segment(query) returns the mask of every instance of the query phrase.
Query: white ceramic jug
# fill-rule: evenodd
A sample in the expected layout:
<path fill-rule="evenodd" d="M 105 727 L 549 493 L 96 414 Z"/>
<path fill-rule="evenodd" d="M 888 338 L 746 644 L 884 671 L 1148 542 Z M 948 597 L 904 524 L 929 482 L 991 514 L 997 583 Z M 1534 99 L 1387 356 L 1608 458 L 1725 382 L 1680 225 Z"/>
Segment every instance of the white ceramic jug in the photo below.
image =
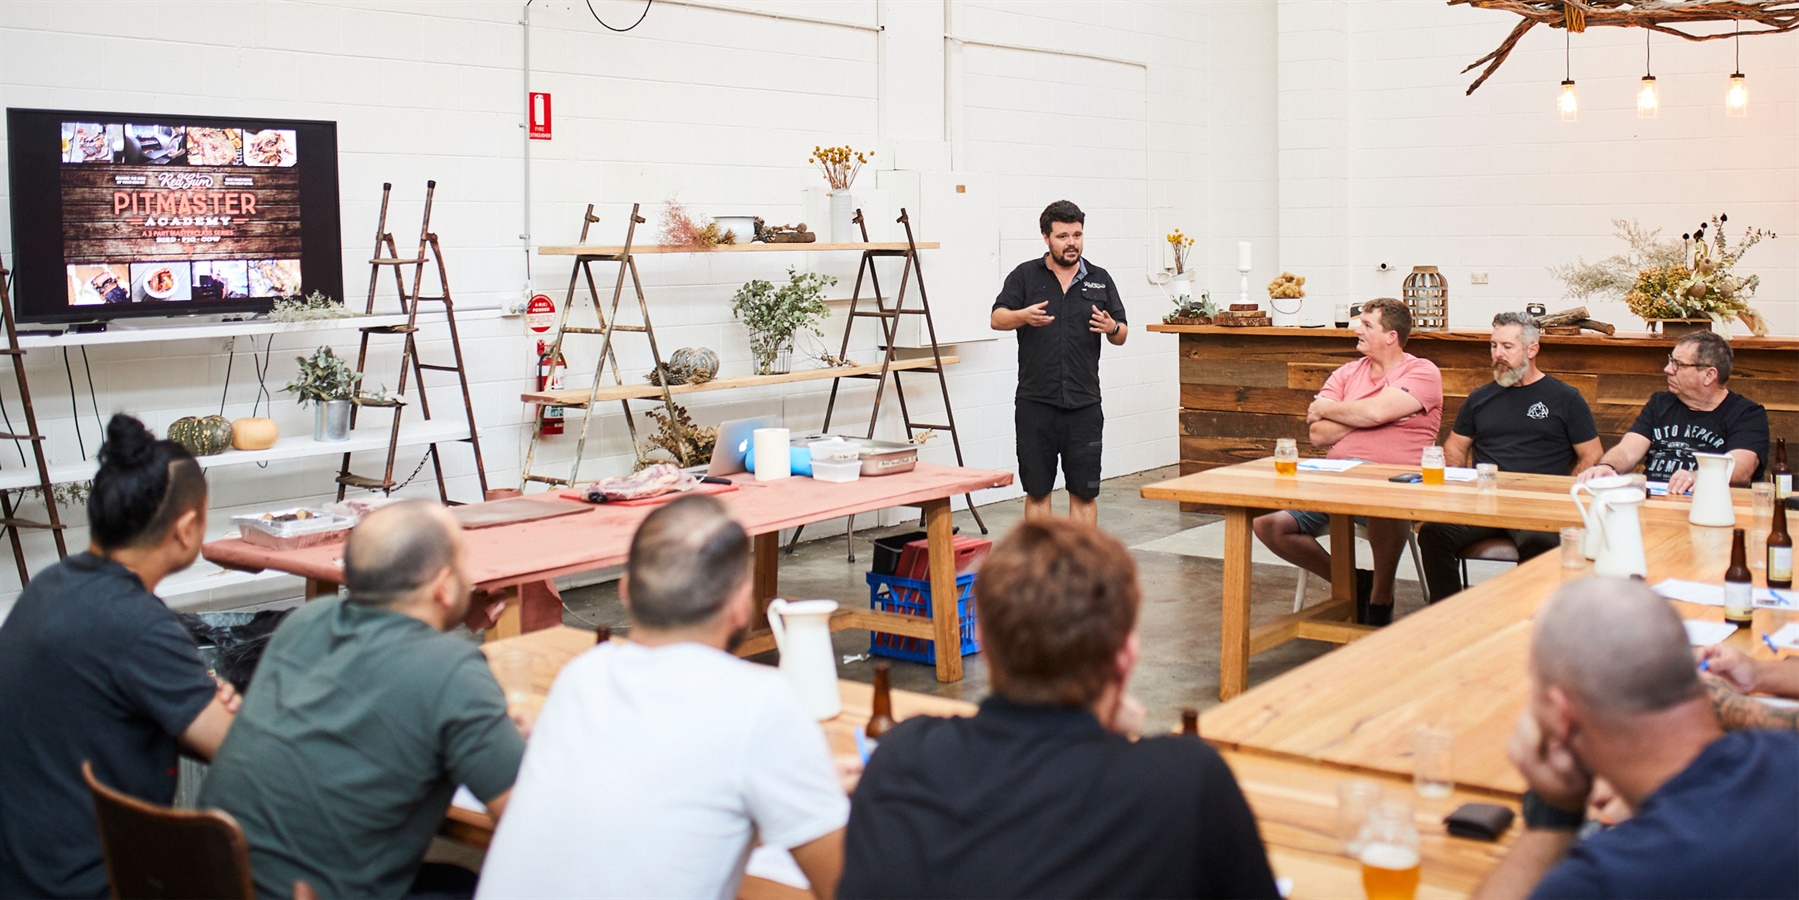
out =
<path fill-rule="evenodd" d="M 838 676 L 829 626 L 830 617 L 839 608 L 836 600 L 791 601 L 776 597 L 769 604 L 767 614 L 780 656 L 779 668 L 788 679 L 804 707 L 821 721 L 835 717 L 841 710 Z"/>
<path fill-rule="evenodd" d="M 1729 527 L 1735 525 L 1736 517 L 1729 485 L 1736 459 L 1729 454 L 1702 453 L 1694 452 L 1697 463 L 1696 479 L 1691 490 L 1692 501 L 1689 513 L 1689 521 L 1696 525 L 1720 527 Z"/>
<path fill-rule="evenodd" d="M 1616 577 L 1647 576 L 1647 567 L 1638 509 L 1647 497 L 1644 490 L 1635 486 L 1629 475 L 1600 477 L 1571 487 L 1570 495 L 1580 510 L 1587 533 L 1587 555 L 1594 560 L 1595 575 Z M 1593 497 L 1590 506 L 1583 504 L 1579 496 L 1583 489 Z"/>

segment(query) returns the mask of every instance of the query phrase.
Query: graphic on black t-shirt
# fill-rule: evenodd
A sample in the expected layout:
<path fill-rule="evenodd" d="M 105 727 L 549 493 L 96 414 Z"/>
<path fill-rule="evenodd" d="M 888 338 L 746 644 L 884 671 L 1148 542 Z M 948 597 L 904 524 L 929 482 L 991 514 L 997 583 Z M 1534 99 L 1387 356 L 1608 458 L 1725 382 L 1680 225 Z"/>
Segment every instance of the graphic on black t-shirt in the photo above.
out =
<path fill-rule="evenodd" d="M 1748 450 L 1756 455 L 1758 462 L 1753 478 L 1759 478 L 1766 458 L 1769 432 L 1766 410 L 1760 405 L 1733 391 L 1713 410 L 1694 411 L 1669 391 L 1653 394 L 1629 431 L 1649 439 L 1651 445 L 1644 460 L 1645 474 L 1650 481 L 1666 481 L 1676 470 L 1696 468 L 1695 452 L 1724 453 L 1734 450 Z"/>

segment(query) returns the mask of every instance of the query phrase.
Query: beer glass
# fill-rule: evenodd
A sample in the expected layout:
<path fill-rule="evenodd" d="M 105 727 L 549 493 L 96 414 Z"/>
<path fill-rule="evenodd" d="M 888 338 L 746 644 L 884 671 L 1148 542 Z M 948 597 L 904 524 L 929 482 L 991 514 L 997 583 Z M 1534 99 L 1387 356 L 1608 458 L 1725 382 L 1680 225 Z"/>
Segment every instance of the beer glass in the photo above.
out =
<path fill-rule="evenodd" d="M 1445 458 L 1443 448 L 1439 446 L 1431 446 L 1424 449 L 1421 458 L 1422 479 L 1424 484 L 1431 485 L 1443 485 L 1445 480 Z"/>
<path fill-rule="evenodd" d="M 1414 900 L 1420 880 L 1420 839 L 1414 822 L 1411 804 L 1403 799 L 1385 799 L 1371 810 L 1362 832 L 1363 847 L 1360 856 L 1364 890 L 1369 900 Z"/>
<path fill-rule="evenodd" d="M 1575 569 L 1584 568 L 1588 563 L 1585 553 L 1585 529 L 1581 527 L 1565 527 L 1560 530 L 1561 546 L 1561 563 L 1564 568 Z"/>
<path fill-rule="evenodd" d="M 1361 837 L 1370 810 L 1382 800 L 1382 790 L 1379 784 L 1371 780 L 1358 778 L 1341 781 L 1338 785 L 1337 831 L 1345 854 L 1358 860 L 1363 848 Z"/>
<path fill-rule="evenodd" d="M 1771 482 L 1764 481 L 1752 484 L 1753 527 L 1747 533 L 1747 552 L 1750 568 L 1766 569 L 1766 541 L 1772 526 L 1773 507 L 1776 501 L 1776 486 Z"/>
<path fill-rule="evenodd" d="M 1429 798 L 1444 798 L 1453 793 L 1453 762 L 1454 734 L 1444 729 L 1422 726 L 1416 730 L 1413 736 L 1413 748 L 1414 786 L 1419 796 Z"/>
<path fill-rule="evenodd" d="M 1274 464 L 1277 475 L 1296 475 L 1299 456 L 1295 440 L 1288 438 L 1277 439 L 1274 450 Z"/>
<path fill-rule="evenodd" d="M 1496 464 L 1488 463 L 1481 463 L 1476 465 L 1477 477 L 1477 489 L 1483 493 L 1492 493 L 1498 490 L 1498 470 Z"/>

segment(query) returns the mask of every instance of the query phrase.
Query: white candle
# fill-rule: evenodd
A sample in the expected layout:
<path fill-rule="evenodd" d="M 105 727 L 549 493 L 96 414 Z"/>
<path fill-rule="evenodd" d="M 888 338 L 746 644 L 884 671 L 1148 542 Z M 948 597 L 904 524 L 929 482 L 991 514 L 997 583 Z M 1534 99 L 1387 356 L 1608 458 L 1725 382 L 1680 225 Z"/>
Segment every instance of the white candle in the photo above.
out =
<path fill-rule="evenodd" d="M 1251 268 L 1251 246 L 1250 242 L 1244 241 L 1240 241 L 1238 245 L 1238 270 L 1247 270 Z"/>
<path fill-rule="evenodd" d="M 771 481 L 791 477 L 790 432 L 785 428 L 764 428 L 754 430 L 752 436 L 752 451 L 756 466 L 755 481 Z"/>

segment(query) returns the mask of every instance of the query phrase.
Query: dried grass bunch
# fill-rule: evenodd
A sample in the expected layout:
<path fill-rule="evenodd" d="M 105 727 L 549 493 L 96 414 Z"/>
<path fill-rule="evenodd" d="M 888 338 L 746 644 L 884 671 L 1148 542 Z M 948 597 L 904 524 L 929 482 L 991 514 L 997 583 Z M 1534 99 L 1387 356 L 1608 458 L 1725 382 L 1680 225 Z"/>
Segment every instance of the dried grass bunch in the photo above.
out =
<path fill-rule="evenodd" d="M 1298 299 L 1306 296 L 1303 287 L 1306 280 L 1304 276 L 1298 276 L 1288 272 L 1282 272 L 1280 276 L 1270 282 L 1267 286 L 1267 291 L 1271 299 Z"/>
<path fill-rule="evenodd" d="M 673 197 L 665 202 L 660 239 L 662 244 L 685 247 L 695 250 L 709 250 L 721 244 L 736 244 L 738 236 L 733 231 L 720 229 L 716 222 L 708 222 L 702 225 L 690 214 L 685 206 Z"/>
<path fill-rule="evenodd" d="M 1173 251 L 1175 268 L 1175 275 L 1184 274 L 1186 264 L 1195 241 L 1193 238 L 1184 235 L 1177 227 L 1173 232 L 1167 235 L 1165 239 L 1170 243 Z"/>
<path fill-rule="evenodd" d="M 693 422 L 686 408 L 677 403 L 671 403 L 673 415 L 653 409 L 646 412 L 657 424 L 659 428 L 647 438 L 650 445 L 669 454 L 676 464 L 682 467 L 703 464 L 709 460 L 718 438 L 718 426 L 700 427 Z M 659 461 L 640 453 L 635 468 L 640 469 Z"/>
<path fill-rule="evenodd" d="M 873 151 L 860 152 L 847 145 L 832 147 L 815 147 L 812 155 L 808 158 L 808 162 L 818 167 L 832 190 L 846 190 L 851 187 L 862 166 L 870 161 L 875 155 Z"/>
<path fill-rule="evenodd" d="M 1549 269 L 1568 286 L 1566 296 L 1577 298 L 1597 296 L 1623 300 L 1631 312 L 1647 320 L 1705 318 L 1721 323 L 1740 318 L 1758 336 L 1767 334 L 1767 324 L 1749 302 L 1760 284 L 1759 275 L 1739 276 L 1735 266 L 1752 246 L 1777 234 L 1760 228 L 1746 228 L 1742 238 L 1732 249 L 1723 230 L 1729 216 L 1720 213 L 1691 232 L 1682 234 L 1680 242 L 1658 239 L 1660 229 L 1645 231 L 1636 221 L 1613 220 L 1617 236 L 1628 243 L 1631 251 L 1590 264 L 1583 260 Z"/>

